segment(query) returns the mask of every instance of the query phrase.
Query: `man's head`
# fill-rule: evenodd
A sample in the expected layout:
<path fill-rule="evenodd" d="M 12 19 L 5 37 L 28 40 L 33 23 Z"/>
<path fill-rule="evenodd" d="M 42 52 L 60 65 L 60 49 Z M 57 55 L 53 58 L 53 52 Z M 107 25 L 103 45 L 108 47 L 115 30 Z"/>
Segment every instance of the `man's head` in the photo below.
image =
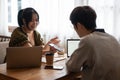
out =
<path fill-rule="evenodd" d="M 80 6 L 78 7 L 77 7 L 72 11 L 70 15 L 70 19 L 72 23 L 73 24 L 75 29 L 76 29 L 80 26 L 77 25 L 78 23 L 85 27 L 86 30 L 90 31 L 94 31 L 94 30 L 96 27 L 96 16 L 97 18 L 96 13 L 91 7 L 87 6 Z"/>

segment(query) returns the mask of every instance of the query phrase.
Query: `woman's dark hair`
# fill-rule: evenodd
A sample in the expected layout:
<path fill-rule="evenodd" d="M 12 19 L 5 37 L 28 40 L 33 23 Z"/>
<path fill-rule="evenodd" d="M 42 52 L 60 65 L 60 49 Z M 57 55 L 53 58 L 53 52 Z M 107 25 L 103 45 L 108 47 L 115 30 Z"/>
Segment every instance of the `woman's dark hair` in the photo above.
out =
<path fill-rule="evenodd" d="M 89 30 L 94 30 L 96 27 L 96 18 L 97 16 L 95 11 L 89 6 L 78 6 L 80 7 L 76 7 L 72 12 L 70 15 L 70 19 L 73 25 L 77 25 L 78 22 L 85 26 L 86 29 Z"/>
<path fill-rule="evenodd" d="M 26 20 L 25 21 L 26 26 L 28 27 L 28 24 L 31 20 L 32 22 L 32 17 L 33 13 L 37 14 L 38 18 L 38 23 L 39 21 L 39 15 L 36 10 L 30 7 L 29 8 L 25 8 L 23 11 L 22 15 L 22 19 Z"/>
<path fill-rule="evenodd" d="M 20 9 L 22 10 L 19 10 L 17 20 L 18 20 L 18 24 L 21 28 L 23 24 L 22 18 L 22 14 L 24 9 Z"/>

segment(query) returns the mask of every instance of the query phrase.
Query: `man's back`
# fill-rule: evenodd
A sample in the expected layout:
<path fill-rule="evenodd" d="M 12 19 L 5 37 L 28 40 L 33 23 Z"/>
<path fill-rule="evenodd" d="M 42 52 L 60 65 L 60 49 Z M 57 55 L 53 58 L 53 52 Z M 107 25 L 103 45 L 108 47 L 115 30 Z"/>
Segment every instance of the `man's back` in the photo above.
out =
<path fill-rule="evenodd" d="M 88 64 L 85 65 L 87 65 L 89 65 L 89 69 L 88 67 L 88 69 L 86 69 L 85 74 L 87 75 L 85 80 L 120 80 L 120 62 L 119 64 L 120 58 L 120 44 L 111 36 L 105 33 L 97 32 L 93 32 L 93 33 L 89 35 L 86 37 L 86 41 L 88 41 L 88 45 L 92 47 L 91 49 L 92 49 L 90 53 L 93 56 L 89 57 L 88 58 Z M 90 60 L 91 62 L 91 64 L 90 65 L 89 64 Z"/>
<path fill-rule="evenodd" d="M 73 72 L 79 72 L 81 67 L 83 67 L 82 72 L 83 80 L 120 80 L 120 62 L 119 64 L 120 58 L 120 45 L 113 37 L 106 33 L 98 32 L 94 32 L 82 38 L 80 42 L 79 47 L 72 55 L 70 60 L 66 63 L 68 71 Z"/>

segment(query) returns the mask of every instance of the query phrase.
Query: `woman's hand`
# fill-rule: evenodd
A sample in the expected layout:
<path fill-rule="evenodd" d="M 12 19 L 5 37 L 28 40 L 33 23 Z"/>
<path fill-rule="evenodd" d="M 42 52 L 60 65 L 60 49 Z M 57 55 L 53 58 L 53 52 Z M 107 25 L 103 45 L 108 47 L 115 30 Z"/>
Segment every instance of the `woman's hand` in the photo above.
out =
<path fill-rule="evenodd" d="M 52 53 L 56 53 L 57 51 L 54 47 L 50 46 L 50 52 Z"/>
<path fill-rule="evenodd" d="M 58 38 L 59 37 L 54 37 L 56 38 L 52 38 L 48 43 L 58 44 L 60 41 Z"/>
<path fill-rule="evenodd" d="M 59 37 L 54 37 L 56 38 L 52 38 L 49 43 L 50 45 L 50 43 L 57 44 L 61 41 L 57 38 Z M 55 47 L 50 46 L 50 52 L 54 53 L 58 51 L 54 48 Z"/>
<path fill-rule="evenodd" d="M 57 52 L 57 51 L 54 47 L 50 47 L 49 45 L 50 43 L 57 44 L 61 41 L 57 38 L 59 37 L 54 37 L 56 38 L 53 38 L 49 41 L 48 42 L 43 49 L 43 51 L 44 53 L 48 51 L 52 52 L 53 53 Z"/>

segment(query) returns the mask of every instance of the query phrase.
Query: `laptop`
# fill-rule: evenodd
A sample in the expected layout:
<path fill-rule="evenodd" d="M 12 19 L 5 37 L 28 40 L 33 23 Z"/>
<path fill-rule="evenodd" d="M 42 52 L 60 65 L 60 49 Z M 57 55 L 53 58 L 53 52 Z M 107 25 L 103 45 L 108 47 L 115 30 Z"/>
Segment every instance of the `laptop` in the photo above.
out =
<path fill-rule="evenodd" d="M 81 39 L 67 39 L 67 57 L 70 57 L 72 54 L 78 47 L 80 40 Z"/>
<path fill-rule="evenodd" d="M 41 63 L 42 53 L 42 47 L 8 47 L 6 51 L 7 52 L 6 55 L 7 68 L 9 69 L 10 68 L 26 68 L 37 67 L 41 67 Z"/>

